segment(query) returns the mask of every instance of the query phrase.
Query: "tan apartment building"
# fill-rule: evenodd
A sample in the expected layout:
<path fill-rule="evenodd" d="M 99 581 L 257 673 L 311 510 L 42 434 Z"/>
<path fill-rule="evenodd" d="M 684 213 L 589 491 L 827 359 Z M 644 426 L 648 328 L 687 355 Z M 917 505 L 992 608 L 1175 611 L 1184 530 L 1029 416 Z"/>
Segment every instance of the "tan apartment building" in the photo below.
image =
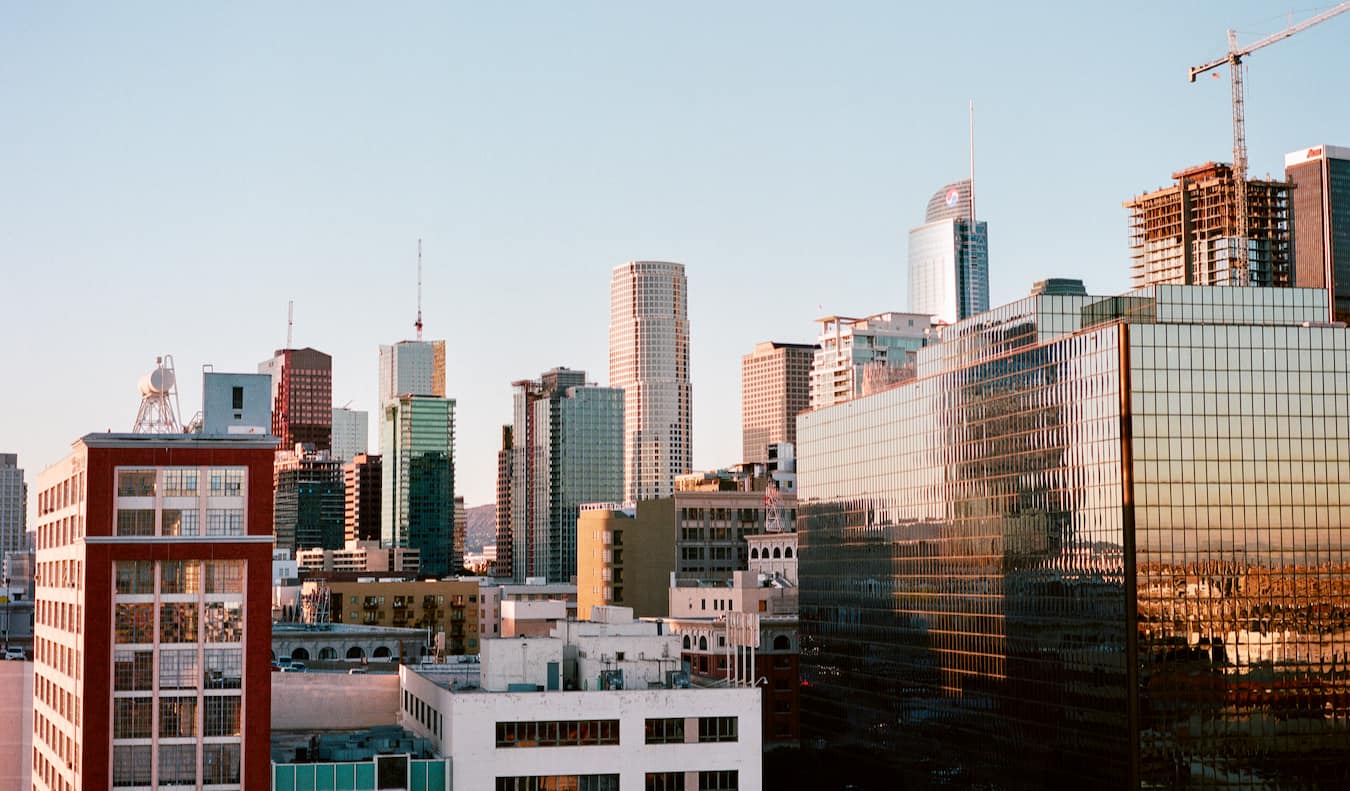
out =
<path fill-rule="evenodd" d="M 772 501 L 763 490 L 720 490 L 710 487 L 706 489 L 676 491 L 672 497 L 639 502 L 635 505 L 601 504 L 582 507 L 578 528 L 578 618 L 587 620 L 594 605 L 631 606 L 638 617 L 659 617 L 668 615 L 671 573 L 689 579 L 719 579 L 748 567 L 749 553 L 746 537 L 766 533 L 771 510 L 788 533 L 793 530 L 796 507 L 795 495 L 784 495 Z M 746 480 L 746 486 L 755 486 L 754 480 Z"/>
<path fill-rule="evenodd" d="M 396 580 L 334 581 L 330 583 L 332 621 L 341 623 L 429 629 L 433 635 L 444 633 L 444 654 L 476 654 L 479 650 L 479 582 L 475 579 L 449 580 L 400 581 Z"/>

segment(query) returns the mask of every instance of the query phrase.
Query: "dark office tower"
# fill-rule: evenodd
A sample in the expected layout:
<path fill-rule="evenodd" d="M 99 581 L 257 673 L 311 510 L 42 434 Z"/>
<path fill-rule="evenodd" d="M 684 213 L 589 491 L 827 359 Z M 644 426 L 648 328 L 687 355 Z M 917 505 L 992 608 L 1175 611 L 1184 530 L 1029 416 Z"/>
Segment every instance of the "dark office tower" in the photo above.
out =
<path fill-rule="evenodd" d="M 345 504 L 342 465 L 326 452 L 316 452 L 305 446 L 298 446 L 293 450 L 276 453 L 274 466 L 275 488 L 274 522 L 277 547 L 291 550 L 293 558 L 299 550 L 316 548 L 341 549 L 344 545 L 344 514 Z"/>
<path fill-rule="evenodd" d="M 889 764 L 888 787 L 1051 788 L 1350 788 L 1350 530 L 1350 380 L 1346 375 L 1350 328 L 1327 326 L 1325 290 L 1156 285 L 1117 298 L 1044 292 L 957 323 L 918 355 L 917 377 L 906 384 L 801 415 L 798 428 L 800 585 L 803 738 Z M 858 763 L 839 757 L 840 772 L 853 772 Z"/>
<path fill-rule="evenodd" d="M 1276 181 L 1248 180 L 1246 184 L 1248 227 L 1248 239 L 1237 238 L 1236 189 L 1231 165 L 1211 162 L 1171 174 L 1176 184 L 1137 197 L 1123 204 L 1129 211 L 1129 232 L 1132 285 L 1137 288 L 1158 284 L 1246 286 L 1293 286 L 1289 184 Z M 1247 271 L 1241 271 L 1237 255 L 1243 243 L 1247 248 Z"/>
<path fill-rule="evenodd" d="M 312 445 L 319 451 L 329 451 L 332 447 L 332 373 L 331 356 L 311 348 L 278 350 L 273 357 L 259 364 L 259 372 L 272 376 L 272 433 L 279 438 L 281 448 L 291 448 L 300 443 Z"/>
<path fill-rule="evenodd" d="M 343 470 L 345 487 L 345 540 L 349 542 L 366 541 L 381 541 L 380 521 L 382 512 L 381 495 L 382 473 L 382 459 L 381 455 L 357 454 L 351 463 L 344 465 Z"/>
<path fill-rule="evenodd" d="M 1298 287 L 1326 288 L 1331 296 L 1332 320 L 1350 322 L 1350 148 L 1323 145 L 1286 154 L 1286 176 L 1295 186 L 1293 196 L 1295 281 Z"/>
<path fill-rule="evenodd" d="M 498 453 L 497 481 L 495 510 L 496 542 L 496 554 L 495 577 L 512 578 L 512 555 L 511 522 L 512 518 L 511 493 L 513 430 L 512 425 L 504 425 L 502 429 L 502 447 Z"/>

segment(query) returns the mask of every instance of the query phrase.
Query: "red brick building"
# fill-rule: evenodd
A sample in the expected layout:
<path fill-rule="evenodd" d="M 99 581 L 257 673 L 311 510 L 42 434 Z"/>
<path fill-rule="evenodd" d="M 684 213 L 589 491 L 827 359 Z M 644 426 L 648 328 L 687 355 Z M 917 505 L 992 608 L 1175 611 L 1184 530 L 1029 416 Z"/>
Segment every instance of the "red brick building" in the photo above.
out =
<path fill-rule="evenodd" d="M 74 443 L 72 454 L 46 470 L 38 482 L 33 768 L 34 789 L 140 788 L 173 785 L 219 788 L 266 788 L 269 784 L 270 660 L 270 595 L 273 495 L 271 482 L 275 438 L 216 435 L 90 434 Z"/>

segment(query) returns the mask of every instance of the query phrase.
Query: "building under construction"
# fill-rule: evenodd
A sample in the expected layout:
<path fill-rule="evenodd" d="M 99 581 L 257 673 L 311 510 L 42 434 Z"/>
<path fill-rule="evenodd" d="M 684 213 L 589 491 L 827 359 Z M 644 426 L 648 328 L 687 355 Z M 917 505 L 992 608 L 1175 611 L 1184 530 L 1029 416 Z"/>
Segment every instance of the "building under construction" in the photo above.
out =
<path fill-rule="evenodd" d="M 1137 288 L 1161 283 L 1211 285 L 1292 286 L 1292 220 L 1289 201 L 1293 184 L 1277 181 L 1248 180 L 1246 189 L 1248 210 L 1248 263 L 1245 272 L 1238 262 L 1238 237 L 1233 170 L 1229 164 L 1211 162 L 1171 174 L 1177 184 L 1138 197 L 1123 204 L 1130 212 L 1129 227 L 1133 286 Z"/>

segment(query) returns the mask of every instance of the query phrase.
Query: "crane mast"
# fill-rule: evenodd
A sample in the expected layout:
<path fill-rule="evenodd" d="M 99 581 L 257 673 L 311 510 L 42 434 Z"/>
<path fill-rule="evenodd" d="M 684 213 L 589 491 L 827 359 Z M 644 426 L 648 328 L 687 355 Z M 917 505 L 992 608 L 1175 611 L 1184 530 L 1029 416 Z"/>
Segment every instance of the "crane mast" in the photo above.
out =
<path fill-rule="evenodd" d="M 1189 79 L 1194 84 L 1197 76 L 1227 64 L 1230 68 L 1232 95 L 1234 206 L 1236 246 L 1236 256 L 1233 266 L 1235 279 L 1239 285 L 1249 285 L 1249 209 L 1247 197 L 1248 158 L 1245 131 L 1245 107 L 1243 77 L 1243 59 L 1255 51 L 1283 40 L 1299 32 L 1350 10 L 1350 2 L 1343 2 L 1334 7 L 1245 47 L 1239 46 L 1236 31 L 1228 30 L 1229 51 L 1225 56 L 1189 69 Z"/>

